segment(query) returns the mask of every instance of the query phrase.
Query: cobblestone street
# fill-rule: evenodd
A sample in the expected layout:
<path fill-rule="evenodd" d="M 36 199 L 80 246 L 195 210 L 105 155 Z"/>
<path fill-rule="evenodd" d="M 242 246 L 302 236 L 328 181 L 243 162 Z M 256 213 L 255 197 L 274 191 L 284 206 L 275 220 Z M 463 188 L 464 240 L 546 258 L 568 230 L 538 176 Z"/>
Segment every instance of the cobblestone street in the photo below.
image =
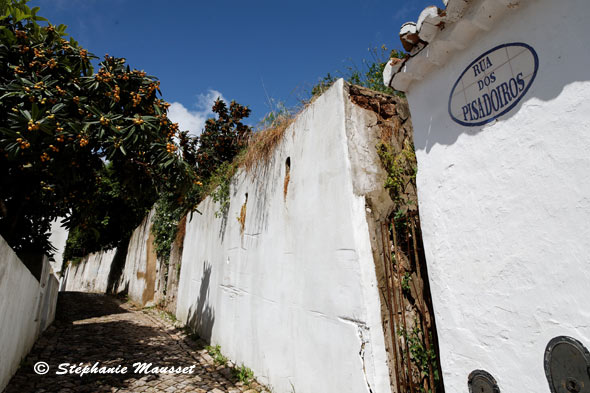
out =
<path fill-rule="evenodd" d="M 41 392 L 194 392 L 202 393 L 241 392 L 255 393 L 264 390 L 255 382 L 245 385 L 232 376 L 232 368 L 216 365 L 201 343 L 192 340 L 161 313 L 153 309 L 140 309 L 127 302 L 103 295 L 86 293 L 62 292 L 59 296 L 56 320 L 40 338 L 6 388 L 6 393 Z M 59 364 L 68 363 L 75 366 L 81 363 L 91 366 L 97 362 L 102 367 L 126 366 L 129 370 L 124 374 L 89 374 L 82 376 L 75 374 L 55 375 Z M 189 367 L 194 365 L 192 374 L 135 374 L 133 364 L 137 362 L 152 363 L 154 367 Z M 49 372 L 44 375 L 36 375 L 32 366 L 41 361 L 49 364 Z"/>

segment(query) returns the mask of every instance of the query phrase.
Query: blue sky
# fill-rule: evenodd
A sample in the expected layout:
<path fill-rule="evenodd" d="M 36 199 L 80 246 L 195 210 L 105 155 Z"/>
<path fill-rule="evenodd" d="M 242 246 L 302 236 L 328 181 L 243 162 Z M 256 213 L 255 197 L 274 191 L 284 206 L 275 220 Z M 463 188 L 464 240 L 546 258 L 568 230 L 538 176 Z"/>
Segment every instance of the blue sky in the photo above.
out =
<path fill-rule="evenodd" d="M 371 59 L 368 48 L 382 46 L 400 49 L 398 34 L 401 24 L 416 19 L 423 8 L 429 5 L 443 7 L 441 1 L 408 0 L 310 1 L 261 1 L 99 0 L 31 0 L 29 6 L 41 6 L 40 14 L 55 24 L 68 24 L 68 32 L 84 47 L 101 58 L 105 54 L 127 58 L 129 64 L 159 78 L 164 99 L 172 103 L 170 117 L 195 133 L 199 132 L 205 118 L 210 115 L 210 102 L 220 95 L 227 101 L 234 100 L 253 109 L 249 124 L 256 124 L 270 109 L 268 98 L 294 106 L 301 98 L 306 98 L 311 87 L 329 71 L 333 74 L 355 64 L 361 67 L 363 59 Z"/>

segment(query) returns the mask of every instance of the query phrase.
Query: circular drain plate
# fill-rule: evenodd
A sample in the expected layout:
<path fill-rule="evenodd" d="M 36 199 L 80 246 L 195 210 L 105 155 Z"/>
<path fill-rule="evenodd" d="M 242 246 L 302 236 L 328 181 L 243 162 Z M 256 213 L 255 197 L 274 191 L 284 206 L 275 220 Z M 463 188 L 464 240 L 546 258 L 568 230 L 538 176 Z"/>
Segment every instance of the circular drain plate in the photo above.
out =
<path fill-rule="evenodd" d="M 552 339 L 548 344 L 545 353 L 544 360 L 545 372 L 552 393 L 590 393 L 590 354 L 583 344 L 573 338 L 565 336 L 560 336 Z"/>
<path fill-rule="evenodd" d="M 470 393 L 500 393 L 500 390 L 498 386 L 496 381 L 492 375 L 487 372 L 483 370 L 475 370 L 471 372 L 468 378 L 468 385 Z"/>

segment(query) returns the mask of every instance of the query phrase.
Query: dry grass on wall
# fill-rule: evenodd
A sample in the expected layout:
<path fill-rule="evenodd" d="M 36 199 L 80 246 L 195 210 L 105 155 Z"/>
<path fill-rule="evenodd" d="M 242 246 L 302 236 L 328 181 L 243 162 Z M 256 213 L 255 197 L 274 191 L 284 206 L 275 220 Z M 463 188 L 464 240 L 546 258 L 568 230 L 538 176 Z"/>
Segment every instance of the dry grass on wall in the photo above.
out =
<path fill-rule="evenodd" d="M 278 119 L 269 127 L 261 131 L 254 133 L 251 138 L 245 153 L 241 159 L 240 166 L 244 167 L 246 171 L 251 172 L 261 166 L 266 165 L 269 161 L 276 148 L 282 141 L 286 130 L 293 122 L 295 117 L 287 117 L 286 116 Z"/>

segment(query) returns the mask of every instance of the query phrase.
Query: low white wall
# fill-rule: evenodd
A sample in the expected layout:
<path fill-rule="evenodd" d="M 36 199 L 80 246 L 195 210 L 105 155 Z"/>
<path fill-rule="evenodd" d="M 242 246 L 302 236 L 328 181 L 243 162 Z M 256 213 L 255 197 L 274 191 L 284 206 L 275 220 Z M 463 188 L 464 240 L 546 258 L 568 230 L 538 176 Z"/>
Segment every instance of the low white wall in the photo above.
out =
<path fill-rule="evenodd" d="M 590 270 L 587 265 L 590 252 L 590 75 L 587 70 L 590 58 L 587 41 L 590 4 L 587 0 L 556 1 L 538 0 L 514 7 L 493 29 L 469 39 L 470 46 L 453 54 L 448 64 L 436 68 L 427 78 L 412 83 L 408 95 L 414 128 L 418 171 L 417 183 L 422 227 L 440 346 L 446 392 L 466 392 L 469 372 L 483 368 L 494 376 L 502 392 L 549 392 L 543 365 L 544 350 L 551 339 L 561 335 L 574 337 L 590 349 Z M 539 65 L 536 79 L 518 105 L 495 121 L 482 126 L 463 127 L 449 117 L 447 104 L 453 85 L 464 69 L 482 53 L 499 45 L 516 41 L 530 45 L 538 53 Z"/>
<path fill-rule="evenodd" d="M 197 330 L 200 335 L 221 346 L 223 353 L 239 364 L 243 362 L 278 393 L 296 392 L 383 393 L 391 391 L 386 356 L 375 270 L 367 221 L 365 194 L 377 188 L 383 192 L 383 175 L 374 147 L 377 141 L 367 141 L 368 124 L 376 122 L 370 112 L 353 106 L 347 97 L 345 84 L 341 80 L 300 114 L 286 132 L 283 143 L 277 148 L 267 166 L 252 174 L 239 171 L 232 182 L 229 212 L 221 219 L 214 215 L 220 207 L 209 198 L 204 200 L 187 223 L 177 302 L 177 317 Z M 291 158 L 290 178 L 285 198 L 284 183 L 287 156 Z M 238 218 L 245 202 L 246 216 L 243 232 Z"/>
<path fill-rule="evenodd" d="M 40 283 L 34 277 L 4 240 L 0 236 L 0 378 L 0 391 L 3 390 L 20 365 L 21 360 L 28 354 L 39 334 L 53 322 L 57 300 L 58 286 L 57 280 L 51 273 L 51 268 L 46 257 L 43 261 L 43 266 Z"/>

